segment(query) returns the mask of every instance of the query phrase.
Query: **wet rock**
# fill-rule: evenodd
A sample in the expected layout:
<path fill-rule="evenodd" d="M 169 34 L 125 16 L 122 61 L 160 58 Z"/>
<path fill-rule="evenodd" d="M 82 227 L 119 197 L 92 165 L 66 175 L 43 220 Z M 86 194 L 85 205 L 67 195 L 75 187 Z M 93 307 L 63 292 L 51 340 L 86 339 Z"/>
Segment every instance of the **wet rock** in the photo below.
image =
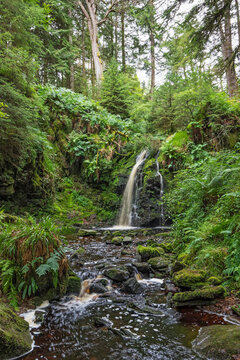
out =
<path fill-rule="evenodd" d="M 68 280 L 67 291 L 66 293 L 69 294 L 73 294 L 78 295 L 80 293 L 81 287 L 81 279 L 77 276 L 69 276 Z"/>
<path fill-rule="evenodd" d="M 149 264 L 145 262 L 140 263 L 136 262 L 137 263 L 133 263 L 133 267 L 134 265 L 140 273 L 141 272 L 143 274 L 148 274 L 149 272 Z"/>
<path fill-rule="evenodd" d="M 122 287 L 122 291 L 129 294 L 139 294 L 143 292 L 144 290 L 144 289 L 141 284 L 139 284 L 135 277 L 131 277 L 133 278 L 130 278 L 126 281 L 124 282 Z"/>
<path fill-rule="evenodd" d="M 182 287 L 188 289 L 194 289 L 202 286 L 207 274 L 206 271 L 202 270 L 194 270 L 187 268 L 174 273 L 173 277 L 173 281 L 177 286 Z"/>
<path fill-rule="evenodd" d="M 44 321 L 45 311 L 44 311 L 39 310 L 35 311 L 35 320 L 34 318 L 35 323 L 39 324 L 40 322 L 40 324 Z"/>
<path fill-rule="evenodd" d="M 111 243 L 118 246 L 121 246 L 123 241 L 123 237 L 122 236 L 119 236 L 112 238 Z"/>
<path fill-rule="evenodd" d="M 123 241 L 123 245 L 127 245 L 132 243 L 133 241 L 131 237 L 130 236 L 126 236 L 124 237 L 122 243 Z"/>
<path fill-rule="evenodd" d="M 148 264 L 155 270 L 161 271 L 159 270 L 164 270 L 166 271 L 168 267 L 169 263 L 169 262 L 165 257 L 161 257 L 155 257 L 148 260 Z"/>
<path fill-rule="evenodd" d="M 179 292 L 179 288 L 175 286 L 175 284 L 170 281 L 166 281 L 165 284 L 165 291 L 167 294 L 170 293 L 174 294 L 178 292 Z"/>
<path fill-rule="evenodd" d="M 109 283 L 108 279 L 104 278 L 98 278 L 100 279 L 96 279 L 95 282 L 95 283 L 99 283 L 103 285 L 103 286 L 107 286 Z"/>
<path fill-rule="evenodd" d="M 121 255 L 132 255 L 132 251 L 127 249 L 123 249 L 121 252 Z"/>
<path fill-rule="evenodd" d="M 97 230 L 87 229 L 79 229 L 78 231 L 78 235 L 84 237 L 93 236 L 97 236 L 102 234 L 96 231 Z"/>
<path fill-rule="evenodd" d="M 94 282 L 95 283 L 90 284 L 89 289 L 90 293 L 94 293 L 101 294 L 108 292 L 108 290 L 103 284 Z"/>
<path fill-rule="evenodd" d="M 27 322 L 22 318 L 15 314 L 10 308 L 3 304 L 0 304 L 0 359 L 4 360 L 19 356 L 31 350 L 32 342 L 31 336 L 29 332 L 29 326 Z"/>
<path fill-rule="evenodd" d="M 116 282 L 122 282 L 127 280 L 130 276 L 128 272 L 128 271 L 122 269 L 117 267 L 111 267 L 113 268 L 108 268 L 104 270 L 103 275 L 107 277 Z"/>
<path fill-rule="evenodd" d="M 183 306 L 187 306 L 209 304 L 209 300 L 215 300 L 213 299 L 224 297 L 225 293 L 225 290 L 223 286 L 210 286 L 202 289 L 198 289 L 193 291 L 189 291 L 181 292 L 174 294 L 173 299 L 174 305 L 178 307 Z"/>
<path fill-rule="evenodd" d="M 208 358 L 213 358 L 216 360 L 231 360 L 240 356 L 240 346 L 239 348 L 240 340 L 240 330 L 239 326 L 233 325 L 214 325 L 201 328 L 199 334 L 192 344 L 195 351 L 200 353 Z"/>
<path fill-rule="evenodd" d="M 84 255 L 85 249 L 83 247 L 79 247 L 70 257 L 70 261 L 73 260 L 77 260 L 83 253 Z"/>
<path fill-rule="evenodd" d="M 164 250 L 160 247 L 145 246 L 139 245 L 137 249 L 139 256 L 140 254 L 141 260 L 143 262 L 148 260 L 151 258 L 157 257 L 165 254 Z"/>
<path fill-rule="evenodd" d="M 94 321 L 95 326 L 100 327 L 104 327 L 111 328 L 112 326 L 112 322 L 106 318 L 95 318 Z"/>

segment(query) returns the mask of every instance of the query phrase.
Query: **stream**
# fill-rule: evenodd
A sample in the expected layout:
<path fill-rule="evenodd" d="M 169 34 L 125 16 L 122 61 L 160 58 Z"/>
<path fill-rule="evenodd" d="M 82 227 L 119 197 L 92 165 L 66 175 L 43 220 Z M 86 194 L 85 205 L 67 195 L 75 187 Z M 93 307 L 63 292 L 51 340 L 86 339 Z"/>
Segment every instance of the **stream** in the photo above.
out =
<path fill-rule="evenodd" d="M 140 243 L 144 244 L 147 238 L 142 235 L 135 236 L 132 243 L 123 247 L 107 243 L 105 237 L 101 235 L 84 237 L 72 236 L 68 238 L 68 256 L 73 270 L 82 280 L 82 290 L 79 296 L 69 295 L 58 301 L 52 301 L 48 306 L 41 310 L 44 314 L 44 320 L 38 327 L 33 325 L 32 330 L 34 340 L 34 347 L 31 353 L 20 358 L 26 360 L 55 359 L 78 360 L 126 360 L 155 360 L 159 359 L 193 360 L 204 359 L 192 350 L 191 342 L 196 338 L 200 327 L 215 324 L 225 324 L 225 320 L 220 316 L 204 312 L 199 309 L 184 309 L 177 311 L 167 305 L 165 292 L 164 279 L 154 279 L 154 277 L 140 275 L 132 265 L 136 257 L 136 245 Z M 145 291 L 140 294 L 126 294 L 121 289 L 122 284 L 114 283 L 109 279 L 103 281 L 103 270 L 106 264 L 113 266 L 128 266 L 134 274 Z M 100 283 L 102 281 L 108 290 L 103 294 L 97 294 L 89 290 L 89 286 L 94 282 Z M 82 246 L 85 250 L 84 254 L 73 255 Z"/>

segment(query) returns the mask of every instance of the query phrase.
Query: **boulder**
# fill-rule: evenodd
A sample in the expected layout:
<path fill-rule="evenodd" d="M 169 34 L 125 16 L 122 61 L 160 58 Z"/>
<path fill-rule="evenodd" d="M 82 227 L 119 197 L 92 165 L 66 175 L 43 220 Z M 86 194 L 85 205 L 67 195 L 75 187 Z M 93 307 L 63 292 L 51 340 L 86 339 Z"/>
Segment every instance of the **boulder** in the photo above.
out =
<path fill-rule="evenodd" d="M 202 305 L 211 303 L 212 301 L 213 300 L 217 298 L 224 297 L 225 293 L 225 290 L 223 286 L 210 286 L 192 291 L 188 291 L 175 293 L 172 299 L 175 306 L 179 307 L 184 306 Z"/>
<path fill-rule="evenodd" d="M 81 290 L 81 279 L 77 276 L 69 276 L 68 280 L 67 291 L 66 293 L 68 294 L 72 294 L 79 295 Z"/>
<path fill-rule="evenodd" d="M 116 236 L 118 237 L 113 237 L 111 241 L 112 244 L 119 246 L 121 246 L 123 241 L 123 237 L 121 236 Z"/>
<path fill-rule="evenodd" d="M 95 283 L 91 283 L 91 286 L 90 284 L 89 289 L 90 293 L 94 293 L 101 294 L 108 292 L 108 290 L 103 284 L 94 282 Z"/>
<path fill-rule="evenodd" d="M 124 282 L 122 287 L 122 291 L 129 294 L 139 294 L 143 292 L 144 290 L 144 289 L 141 284 L 139 284 L 135 277 L 131 277 L 133 278 L 130 278 L 126 281 Z"/>
<path fill-rule="evenodd" d="M 157 257 L 165 254 L 164 249 L 160 247 L 146 246 L 139 245 L 137 248 L 138 254 L 140 255 L 141 259 L 143 262 L 148 260 L 151 258 Z"/>
<path fill-rule="evenodd" d="M 0 360 L 4 360 L 19 356 L 31 350 L 32 344 L 32 340 L 31 336 L 29 332 L 29 324 L 22 318 L 15 314 L 13 310 L 12 310 L 4 304 L 0 304 Z"/>
<path fill-rule="evenodd" d="M 113 268 L 108 268 L 104 270 L 103 275 L 112 280 L 116 282 L 122 282 L 127 280 L 130 276 L 128 271 L 118 267 L 111 267 Z"/>
<path fill-rule="evenodd" d="M 240 327 L 236 325 L 214 325 L 201 328 L 199 334 L 192 344 L 195 351 L 209 358 L 217 360 L 227 360 L 238 359 L 240 355 Z"/>
<path fill-rule="evenodd" d="M 133 263 L 133 267 L 134 265 L 140 273 L 141 272 L 143 274 L 148 274 L 149 272 L 149 264 L 147 262 L 143 262 L 141 263 L 135 262 L 137 263 Z"/>
<path fill-rule="evenodd" d="M 122 243 L 123 241 L 123 245 L 128 245 L 132 243 L 133 241 L 131 237 L 130 236 L 126 236 L 124 237 Z"/>
<path fill-rule="evenodd" d="M 78 231 L 78 235 L 82 237 L 95 236 L 100 235 L 102 234 L 96 231 L 97 230 L 87 229 L 79 229 Z"/>
<path fill-rule="evenodd" d="M 205 280 L 207 275 L 206 271 L 202 270 L 194 270 L 187 268 L 179 271 L 173 274 L 173 281 L 175 284 L 177 286 L 188 289 L 194 289 L 202 286 L 204 281 Z"/>
<path fill-rule="evenodd" d="M 168 267 L 169 263 L 169 262 L 165 257 L 159 256 L 161 257 L 155 257 L 148 260 L 148 264 L 155 270 L 162 271 L 166 271 Z"/>

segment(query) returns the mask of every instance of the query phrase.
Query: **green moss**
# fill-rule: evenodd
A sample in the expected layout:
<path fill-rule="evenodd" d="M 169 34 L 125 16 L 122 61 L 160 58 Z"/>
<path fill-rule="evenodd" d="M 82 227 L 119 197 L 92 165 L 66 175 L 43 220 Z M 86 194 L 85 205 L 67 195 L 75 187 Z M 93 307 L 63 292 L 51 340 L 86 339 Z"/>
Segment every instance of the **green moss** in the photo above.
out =
<path fill-rule="evenodd" d="M 224 280 L 220 277 L 212 276 L 207 279 L 207 283 L 209 283 L 211 285 L 220 285 L 223 281 Z"/>
<path fill-rule="evenodd" d="M 181 292 L 174 294 L 173 299 L 174 302 L 187 302 L 193 300 L 210 300 L 221 297 L 224 297 L 225 293 L 225 290 L 223 286 L 214 286 L 210 287 L 210 286 L 202 289 L 198 289 L 193 291 L 189 291 Z"/>
<path fill-rule="evenodd" d="M 113 243 L 111 244 L 118 245 L 120 246 L 123 242 L 123 237 L 122 236 L 118 236 L 113 238 L 112 238 L 111 242 Z"/>
<path fill-rule="evenodd" d="M 205 280 L 207 275 L 206 271 L 202 270 L 194 270 L 187 268 L 188 269 L 183 269 L 173 274 L 173 282 L 178 286 L 185 288 L 193 289 L 194 288 L 199 287 L 199 283 L 201 284 Z"/>
<path fill-rule="evenodd" d="M 0 303 L 0 359 L 6 359 L 18 356 L 30 350 L 31 348 L 32 340 L 29 331 L 29 326 L 27 322 L 14 313 L 11 309 L 4 305 Z"/>
<path fill-rule="evenodd" d="M 154 269 L 159 270 L 165 269 L 165 271 L 168 267 L 169 263 L 169 259 L 165 258 L 167 257 L 159 256 L 161 257 L 155 257 L 148 260 L 148 264 Z"/>
<path fill-rule="evenodd" d="M 79 295 L 80 294 L 81 286 L 81 279 L 77 276 L 69 276 L 68 281 L 67 290 L 67 294 L 75 294 Z"/>
<path fill-rule="evenodd" d="M 145 247 L 141 245 L 138 245 L 137 249 L 138 253 L 141 257 L 142 261 L 146 261 L 150 259 L 151 258 L 157 257 L 161 255 L 165 255 L 163 254 L 165 253 L 163 249 L 164 248 L 158 247 L 147 246 Z"/>

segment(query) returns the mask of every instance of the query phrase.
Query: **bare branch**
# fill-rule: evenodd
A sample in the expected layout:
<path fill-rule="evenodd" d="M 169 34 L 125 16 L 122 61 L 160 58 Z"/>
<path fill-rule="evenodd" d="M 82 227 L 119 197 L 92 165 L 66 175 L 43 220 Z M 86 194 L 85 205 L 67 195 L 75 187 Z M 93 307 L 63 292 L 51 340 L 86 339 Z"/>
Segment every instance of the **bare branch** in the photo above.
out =
<path fill-rule="evenodd" d="M 102 19 L 98 22 L 98 26 L 102 24 L 107 20 L 110 13 L 116 10 L 113 8 L 121 2 L 121 0 L 116 0 L 114 1 L 113 2 L 109 8 L 106 12 L 103 18 L 104 19 Z"/>
<path fill-rule="evenodd" d="M 88 13 L 80 0 L 78 0 L 77 3 L 80 7 L 82 11 L 87 19 L 88 20 L 90 20 L 90 17 Z"/>

